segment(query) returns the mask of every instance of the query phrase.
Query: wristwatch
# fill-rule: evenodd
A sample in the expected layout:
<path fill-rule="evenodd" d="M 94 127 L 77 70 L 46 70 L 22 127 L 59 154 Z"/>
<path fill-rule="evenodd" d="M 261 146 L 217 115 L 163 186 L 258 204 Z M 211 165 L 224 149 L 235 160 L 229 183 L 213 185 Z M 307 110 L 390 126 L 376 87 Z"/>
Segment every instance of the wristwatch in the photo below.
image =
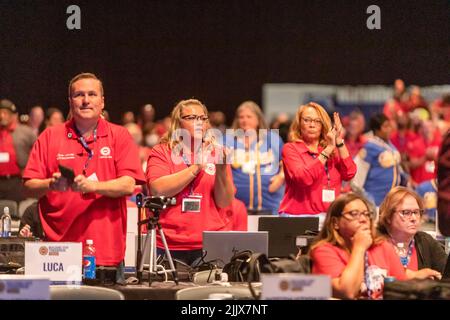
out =
<path fill-rule="evenodd" d="M 344 145 L 344 140 L 341 140 L 343 141 L 339 144 L 336 144 L 336 147 L 340 148 L 344 146 L 345 144 Z"/>

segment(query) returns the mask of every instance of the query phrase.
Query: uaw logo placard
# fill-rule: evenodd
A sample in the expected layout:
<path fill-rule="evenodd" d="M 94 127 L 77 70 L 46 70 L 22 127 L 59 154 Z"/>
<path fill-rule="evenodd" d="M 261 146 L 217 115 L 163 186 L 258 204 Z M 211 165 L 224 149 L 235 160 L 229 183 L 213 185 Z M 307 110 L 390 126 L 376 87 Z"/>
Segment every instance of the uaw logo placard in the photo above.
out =
<path fill-rule="evenodd" d="M 0 300 L 50 300 L 50 282 L 48 278 L 42 277 L 33 277 L 21 275 L 0 275 Z"/>
<path fill-rule="evenodd" d="M 295 274 L 286 273 L 284 274 L 262 274 L 262 299 L 269 300 L 325 300 L 331 298 L 332 294 L 331 277 L 323 275 Z"/>
<path fill-rule="evenodd" d="M 82 276 L 82 244 L 78 242 L 25 242 L 25 275 L 32 276 L 43 276 L 48 277 L 53 284 L 81 284 Z"/>

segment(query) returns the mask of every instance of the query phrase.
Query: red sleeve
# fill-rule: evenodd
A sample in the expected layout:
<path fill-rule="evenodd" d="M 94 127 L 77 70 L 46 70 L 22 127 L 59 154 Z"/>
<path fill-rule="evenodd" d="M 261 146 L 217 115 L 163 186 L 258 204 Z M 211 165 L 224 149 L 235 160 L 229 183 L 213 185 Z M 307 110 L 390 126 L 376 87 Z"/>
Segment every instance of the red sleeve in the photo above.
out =
<path fill-rule="evenodd" d="M 285 171 L 290 178 L 301 186 L 309 186 L 319 179 L 325 174 L 324 167 L 318 158 L 314 159 L 307 153 L 300 153 L 296 150 L 295 145 L 291 143 L 288 143 L 284 145 L 282 152 L 282 158 Z M 312 159 L 307 159 L 306 157 L 310 157 Z"/>
<path fill-rule="evenodd" d="M 137 147 L 128 131 L 124 128 L 119 131 L 115 138 L 115 163 L 117 170 L 117 177 L 128 176 L 133 177 L 138 185 L 145 184 L 145 178 L 140 162 L 138 147 Z"/>
<path fill-rule="evenodd" d="M 356 173 L 357 168 L 355 163 L 351 156 L 348 157 L 344 159 L 340 159 L 337 164 L 336 167 L 338 170 L 340 174 L 342 180 L 347 181 L 351 180 L 355 175 Z"/>
<path fill-rule="evenodd" d="M 161 177 L 171 174 L 170 166 L 172 162 L 170 158 L 170 153 L 168 149 L 167 145 L 159 144 L 154 147 L 151 151 L 147 162 L 146 179 L 148 184 Z"/>
<path fill-rule="evenodd" d="M 47 170 L 47 153 L 45 152 L 48 138 L 49 130 L 45 130 L 39 137 L 36 141 L 33 146 L 26 166 L 23 172 L 22 176 L 24 180 L 33 179 L 45 179 L 49 177 Z"/>
<path fill-rule="evenodd" d="M 342 273 L 346 266 L 347 262 L 340 257 L 338 253 L 339 248 L 335 247 L 331 245 L 320 245 L 312 250 L 311 256 L 313 263 L 312 273 L 317 274 L 325 274 L 331 276 L 331 278 L 336 278 L 340 277 Z"/>

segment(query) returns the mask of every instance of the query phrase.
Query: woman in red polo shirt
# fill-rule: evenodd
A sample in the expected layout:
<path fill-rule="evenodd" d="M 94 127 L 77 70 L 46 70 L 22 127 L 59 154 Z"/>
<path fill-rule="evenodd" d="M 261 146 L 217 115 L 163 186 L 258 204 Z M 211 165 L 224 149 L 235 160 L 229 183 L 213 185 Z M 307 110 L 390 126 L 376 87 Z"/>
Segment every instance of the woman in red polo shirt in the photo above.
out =
<path fill-rule="evenodd" d="M 318 216 L 321 222 L 324 220 L 326 211 L 332 201 L 339 195 L 342 180 L 349 180 L 356 174 L 356 167 L 344 143 L 344 131 L 338 114 L 334 112 L 334 126 L 332 126 L 330 118 L 324 108 L 317 103 L 311 102 L 299 107 L 289 133 L 290 142 L 283 146 L 282 157 L 286 182 L 286 190 L 279 209 L 280 214 L 297 215 L 309 215 Z"/>
<path fill-rule="evenodd" d="M 206 131 L 209 127 L 207 109 L 200 101 L 193 99 L 180 101 L 174 108 L 171 115 L 172 123 L 168 133 L 161 142 L 152 149 L 147 164 L 147 183 L 151 194 L 157 196 L 176 197 L 176 205 L 168 208 L 161 212 L 160 220 L 172 257 L 191 265 L 196 259 L 202 256 L 202 231 L 216 231 L 224 229 L 228 222 L 226 217 L 220 213 L 219 209 L 230 205 L 234 197 L 234 190 L 230 168 L 223 159 L 225 149 L 204 141 Z M 164 247 L 158 233 L 157 240 L 158 254 L 162 254 Z"/>
<path fill-rule="evenodd" d="M 399 280 L 405 280 L 407 276 L 392 246 L 381 237 L 376 236 L 373 218 L 374 215 L 366 199 L 359 195 L 353 193 L 349 193 L 341 196 L 333 202 L 329 208 L 325 222 L 317 241 L 311 248 L 311 256 L 313 264 L 312 272 L 316 274 L 325 274 L 331 277 L 333 296 L 342 299 L 355 299 L 359 298 L 380 299 L 382 295 L 384 277 L 392 276 Z"/>

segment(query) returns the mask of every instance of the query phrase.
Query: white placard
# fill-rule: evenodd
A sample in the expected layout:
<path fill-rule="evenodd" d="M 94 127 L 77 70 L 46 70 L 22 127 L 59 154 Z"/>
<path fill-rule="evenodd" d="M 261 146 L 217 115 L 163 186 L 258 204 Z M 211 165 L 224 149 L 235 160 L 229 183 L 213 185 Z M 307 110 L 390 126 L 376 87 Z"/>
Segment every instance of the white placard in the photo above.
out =
<path fill-rule="evenodd" d="M 82 279 L 82 246 L 81 242 L 25 242 L 25 275 L 40 276 L 49 277 L 52 283 L 61 284 L 80 284 Z"/>
<path fill-rule="evenodd" d="M 0 275 L 0 300 L 50 300 L 50 282 L 49 278 L 44 277 L 40 277 L 19 275 Z"/>
<path fill-rule="evenodd" d="M 291 273 L 286 273 L 284 274 L 262 274 L 262 299 L 269 300 L 323 300 L 330 299 L 332 295 L 331 278 L 325 275 L 315 275 Z"/>

